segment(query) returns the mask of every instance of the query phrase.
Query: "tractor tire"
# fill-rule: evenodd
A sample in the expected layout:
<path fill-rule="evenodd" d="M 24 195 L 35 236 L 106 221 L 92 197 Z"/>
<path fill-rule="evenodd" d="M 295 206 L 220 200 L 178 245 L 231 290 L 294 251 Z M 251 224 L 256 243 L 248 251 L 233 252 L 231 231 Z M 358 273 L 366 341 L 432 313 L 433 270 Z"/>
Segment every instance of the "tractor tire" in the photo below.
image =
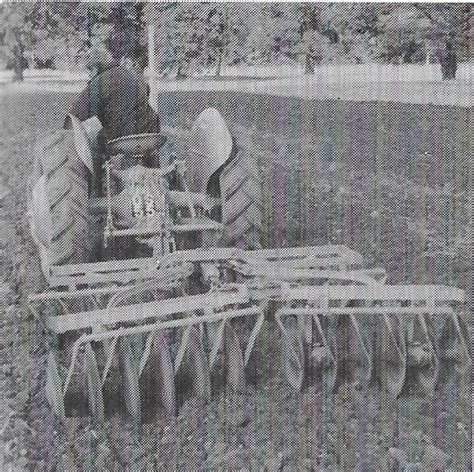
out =
<path fill-rule="evenodd" d="M 72 130 L 61 130 L 41 141 L 36 149 L 41 165 L 41 170 L 46 179 L 46 188 L 51 220 L 50 243 L 50 265 L 59 265 L 88 262 L 90 257 L 90 252 L 89 196 L 89 171 L 77 153 Z"/>
<path fill-rule="evenodd" d="M 258 163 L 255 155 L 247 149 L 238 147 L 234 156 L 225 166 L 220 175 L 220 182 L 221 204 L 224 244 L 253 249 L 260 247 L 263 216 L 262 195 L 261 182 Z"/>

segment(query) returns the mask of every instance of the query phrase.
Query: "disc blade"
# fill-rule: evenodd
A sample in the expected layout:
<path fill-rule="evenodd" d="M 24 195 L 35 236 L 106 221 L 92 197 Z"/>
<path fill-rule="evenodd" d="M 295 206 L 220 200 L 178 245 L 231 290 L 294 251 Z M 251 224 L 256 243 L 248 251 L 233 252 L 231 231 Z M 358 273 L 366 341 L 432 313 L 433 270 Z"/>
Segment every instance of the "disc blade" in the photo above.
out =
<path fill-rule="evenodd" d="M 408 325 L 407 363 L 407 367 L 410 380 L 419 390 L 424 395 L 428 395 L 432 393 L 435 386 L 436 372 L 436 368 L 433 356 L 430 349 L 430 340 L 427 332 L 423 327 L 424 318 L 417 316 L 412 319 Z M 414 366 L 413 358 L 416 362 Z"/>
<path fill-rule="evenodd" d="M 282 358 L 283 369 L 288 383 L 297 391 L 301 390 L 303 383 L 305 366 L 304 357 L 304 349 L 300 331 L 296 325 L 292 324 L 289 328 L 287 328 L 285 333 L 283 333 Z"/>
<path fill-rule="evenodd" d="M 232 321 L 227 321 L 225 328 L 225 345 L 227 361 L 227 381 L 231 388 L 235 392 L 243 392 L 245 388 L 244 358 L 239 339 L 235 329 L 232 325 Z"/>
<path fill-rule="evenodd" d="M 423 395 L 429 395 L 434 392 L 436 375 L 434 368 L 419 368 L 417 374 L 416 379 L 419 389 Z"/>
<path fill-rule="evenodd" d="M 151 369 L 154 375 L 157 390 L 157 394 L 164 409 L 170 415 L 175 415 L 177 411 L 176 389 L 173 364 L 167 337 L 165 330 L 158 330 L 154 336 L 153 346 L 149 361 Z"/>
<path fill-rule="evenodd" d="M 210 373 L 208 360 L 205 352 L 200 334 L 199 327 L 196 325 L 190 329 L 189 339 L 186 354 L 186 362 L 191 378 L 194 394 L 199 398 L 205 401 L 209 401 L 211 396 Z"/>
<path fill-rule="evenodd" d="M 439 355 L 442 365 L 443 370 L 450 371 L 451 375 L 455 372 L 459 373 L 463 373 L 468 369 L 470 358 L 470 354 L 468 349 L 469 343 L 469 334 L 464 320 L 458 314 L 451 317 L 447 318 L 443 325 L 438 341 L 438 347 Z"/>
<path fill-rule="evenodd" d="M 317 379 L 321 378 L 326 388 L 333 392 L 336 385 L 337 375 L 337 346 L 334 337 L 334 333 L 328 322 L 326 317 L 317 315 L 314 319 L 315 327 L 311 345 L 310 358 L 310 372 L 321 373 L 316 375 Z"/>
<path fill-rule="evenodd" d="M 139 386 L 138 366 L 133 355 L 129 336 L 123 336 L 119 341 L 119 367 L 122 379 L 123 395 L 123 399 L 127 410 L 132 417 L 136 419 L 140 419 L 141 410 L 141 406 Z"/>
<path fill-rule="evenodd" d="M 46 397 L 53 411 L 61 420 L 65 420 L 65 411 L 62 388 L 62 384 L 59 373 L 59 367 L 54 355 L 51 351 L 48 356 L 46 378 Z"/>
<path fill-rule="evenodd" d="M 326 385 L 330 391 L 335 391 L 336 387 L 338 375 L 337 350 L 337 347 L 332 348 L 333 358 L 328 360 L 327 364 L 323 371 L 323 380 Z M 335 346 L 335 340 L 331 345 Z"/>
<path fill-rule="evenodd" d="M 401 394 L 405 384 L 407 369 L 407 354 L 406 339 L 403 327 L 396 316 L 387 316 L 382 323 L 381 330 L 381 341 L 377 356 L 380 361 L 378 376 L 381 382 L 382 386 L 392 397 L 396 398 Z"/>
<path fill-rule="evenodd" d="M 337 340 L 337 349 L 333 349 L 337 354 L 336 358 L 338 363 L 337 370 L 336 389 L 343 383 L 364 385 L 368 383 L 370 379 L 372 364 L 370 354 L 364 341 L 363 330 L 360 321 L 348 316 L 338 316 L 335 321 L 334 337 L 333 341 Z"/>
<path fill-rule="evenodd" d="M 102 421 L 104 417 L 104 406 L 102 388 L 101 379 L 99 373 L 96 357 L 90 343 L 85 343 L 84 360 L 87 378 L 89 405 L 92 415 L 97 421 Z"/>

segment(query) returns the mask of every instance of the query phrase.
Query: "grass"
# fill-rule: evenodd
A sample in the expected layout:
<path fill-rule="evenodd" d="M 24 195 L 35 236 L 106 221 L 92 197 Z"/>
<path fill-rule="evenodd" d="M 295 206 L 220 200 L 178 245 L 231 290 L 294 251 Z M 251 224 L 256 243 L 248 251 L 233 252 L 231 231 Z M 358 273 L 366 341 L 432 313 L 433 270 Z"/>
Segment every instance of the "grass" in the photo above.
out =
<path fill-rule="evenodd" d="M 373 390 L 365 394 L 343 389 L 336 397 L 323 390 L 311 389 L 297 395 L 286 388 L 278 368 L 278 335 L 270 328 L 265 336 L 267 356 L 258 367 L 265 378 L 242 399 L 222 391 L 205 410 L 192 400 L 185 404 L 175 425 L 167 425 L 150 419 L 139 434 L 119 417 L 110 418 L 102 430 L 86 419 L 69 419 L 64 427 L 55 422 L 44 400 L 44 362 L 43 335 L 26 310 L 26 294 L 44 287 L 26 221 L 26 182 L 32 166 L 34 140 L 59 126 L 73 95 L 46 92 L 34 94 L 5 93 L 3 97 L 2 190 L 2 274 L 8 289 L 2 349 L 5 379 L 5 427 L 1 435 L 7 451 L 5 458 L 7 470 L 88 468 L 88 464 L 118 469 L 142 466 L 167 469 L 190 467 L 260 468 L 274 459 L 291 469 L 303 468 L 352 470 L 365 459 L 368 468 L 384 468 L 384 457 L 391 446 L 408 451 L 410 463 L 420 461 L 423 437 L 449 454 L 448 466 L 454 469 L 469 469 L 469 397 L 465 389 L 452 387 L 437 404 L 412 396 L 391 405 Z M 267 246 L 336 243 L 346 244 L 364 255 L 367 267 L 382 266 L 388 271 L 391 283 L 447 283 L 472 291 L 469 231 L 472 222 L 469 210 L 472 188 L 470 169 L 470 113 L 466 108 L 372 102 L 321 101 L 220 92 L 163 93 L 157 105 L 166 124 L 190 124 L 201 110 L 211 105 L 221 110 L 239 144 L 255 151 L 261 165 L 265 207 L 265 242 Z"/>

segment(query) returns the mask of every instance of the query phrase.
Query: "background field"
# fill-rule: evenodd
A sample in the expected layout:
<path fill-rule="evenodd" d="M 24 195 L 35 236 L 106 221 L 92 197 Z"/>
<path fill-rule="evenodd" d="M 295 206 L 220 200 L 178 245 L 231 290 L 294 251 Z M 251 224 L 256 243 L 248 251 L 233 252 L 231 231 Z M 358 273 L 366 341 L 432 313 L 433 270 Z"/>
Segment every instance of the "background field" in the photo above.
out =
<path fill-rule="evenodd" d="M 4 137 L 1 146 L 1 216 L 2 304 L 5 310 L 2 345 L 5 406 L 1 433 L 5 448 L 5 468 L 19 469 L 130 468 L 252 468 L 285 466 L 291 469 L 364 470 L 385 469 L 388 449 L 396 447 L 406 451 L 408 463 L 425 470 L 443 469 L 470 470 L 471 432 L 469 376 L 458 379 L 458 385 L 440 390 L 431 400 L 412 394 L 392 404 L 375 390 L 363 392 L 343 388 L 335 397 L 316 385 L 298 395 L 288 390 L 281 376 L 278 332 L 270 328 L 265 334 L 261 348 L 266 356 L 259 365 L 260 378 L 242 398 L 221 390 L 204 410 L 192 400 L 186 402 L 175 425 L 164 425 L 159 418 L 150 418 L 139 432 L 118 416 L 110 417 L 103 429 L 96 429 L 87 418 L 69 418 L 64 426 L 56 422 L 44 399 L 44 349 L 41 330 L 26 310 L 26 295 L 44 287 L 26 220 L 26 184 L 33 160 L 34 140 L 58 127 L 74 95 L 50 92 L 20 93 L 17 88 L 5 89 L 2 100 Z M 265 201 L 265 244 L 283 246 L 306 244 L 343 243 L 364 254 L 367 267 L 384 266 L 392 283 L 442 283 L 456 285 L 472 293 L 472 269 L 470 242 L 472 191 L 472 174 L 470 109 L 461 107 L 333 100 L 301 100 L 295 97 L 265 96 L 234 92 L 178 92 L 161 94 L 157 105 L 165 124 L 187 125 L 208 105 L 221 110 L 238 142 L 259 155 Z M 471 297 L 466 312 L 473 311 Z"/>
<path fill-rule="evenodd" d="M 153 101 L 162 92 L 209 91 L 223 91 L 244 92 L 325 100 L 378 101 L 414 104 L 426 104 L 449 105 L 465 107 L 472 105 L 472 63 L 459 63 L 456 80 L 442 81 L 440 64 L 405 64 L 397 65 L 372 63 L 319 65 L 313 75 L 304 75 L 302 68 L 297 65 L 247 66 L 224 66 L 220 77 L 213 76 L 211 71 L 204 71 L 200 74 L 184 80 L 154 76 L 151 86 Z M 51 91 L 78 92 L 84 88 L 88 78 L 88 73 L 42 69 L 29 69 L 24 72 L 25 78 L 24 83 L 11 83 L 12 71 L 0 71 L 0 84 L 11 90 Z"/>

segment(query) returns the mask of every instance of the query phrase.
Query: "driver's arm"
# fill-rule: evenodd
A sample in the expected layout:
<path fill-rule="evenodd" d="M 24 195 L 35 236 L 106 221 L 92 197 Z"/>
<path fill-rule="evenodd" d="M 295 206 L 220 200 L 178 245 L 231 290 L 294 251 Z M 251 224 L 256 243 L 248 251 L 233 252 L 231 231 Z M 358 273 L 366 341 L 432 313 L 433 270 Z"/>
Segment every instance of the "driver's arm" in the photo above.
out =
<path fill-rule="evenodd" d="M 92 106 L 91 99 L 91 92 L 89 84 L 77 97 L 73 103 L 70 109 L 69 113 L 76 117 L 81 121 L 84 121 L 90 118 L 96 114 L 93 109 L 97 107 Z M 65 122 L 64 126 L 66 127 L 67 123 Z"/>
<path fill-rule="evenodd" d="M 100 121 L 101 113 L 107 102 L 107 94 L 111 92 L 107 89 L 107 85 L 104 79 L 101 78 L 107 74 L 102 74 L 95 77 L 88 83 L 86 87 L 76 98 L 73 103 L 69 112 L 81 121 L 85 121 L 93 116 L 97 116 Z M 65 121 L 65 127 L 68 125 Z"/>

